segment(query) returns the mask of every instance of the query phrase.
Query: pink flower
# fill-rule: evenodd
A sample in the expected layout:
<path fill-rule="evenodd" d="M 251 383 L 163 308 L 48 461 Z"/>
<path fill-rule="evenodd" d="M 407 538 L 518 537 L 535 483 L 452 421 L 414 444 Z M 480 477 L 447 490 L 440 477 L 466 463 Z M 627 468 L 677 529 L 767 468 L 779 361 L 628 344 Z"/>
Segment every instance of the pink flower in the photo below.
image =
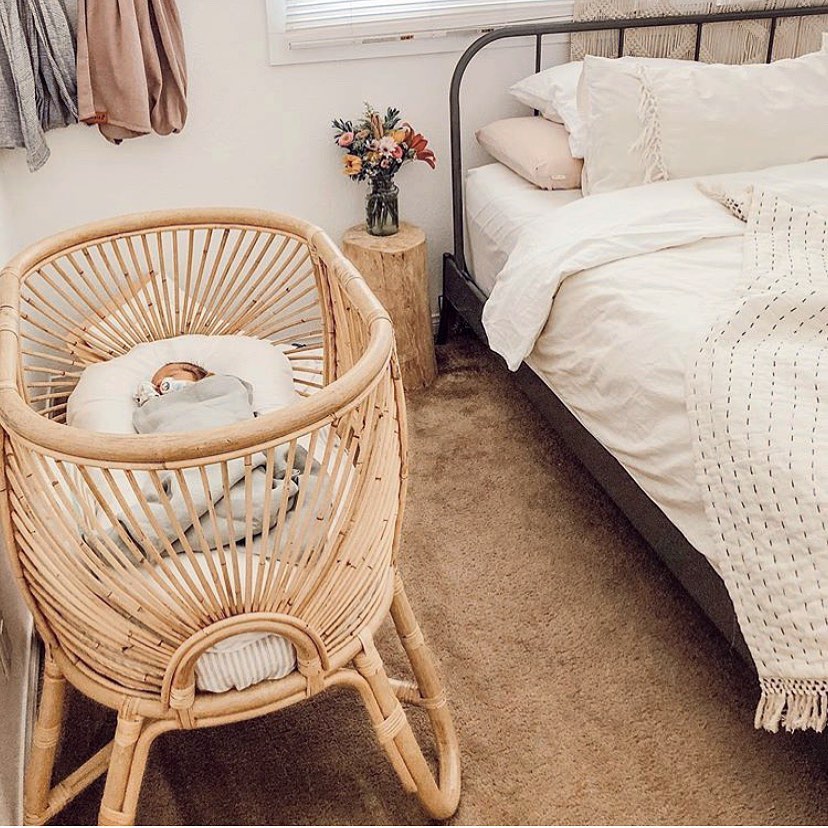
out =
<path fill-rule="evenodd" d="M 404 153 L 403 149 L 400 145 L 396 145 L 396 146 L 392 154 L 394 159 L 401 159 Z"/>
<path fill-rule="evenodd" d="M 342 133 L 338 139 L 338 143 L 340 147 L 346 148 L 351 146 L 355 140 L 355 136 L 353 132 L 346 132 Z"/>

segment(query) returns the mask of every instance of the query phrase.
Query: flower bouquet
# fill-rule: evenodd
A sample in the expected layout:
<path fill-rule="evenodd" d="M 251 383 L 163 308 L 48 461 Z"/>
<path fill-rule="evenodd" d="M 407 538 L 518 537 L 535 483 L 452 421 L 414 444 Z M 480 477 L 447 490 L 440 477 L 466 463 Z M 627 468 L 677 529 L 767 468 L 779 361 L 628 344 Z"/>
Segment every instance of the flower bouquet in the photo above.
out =
<path fill-rule="evenodd" d="M 370 181 L 371 189 L 366 200 L 366 221 L 368 232 L 373 235 L 384 236 L 396 234 L 399 228 L 398 189 L 393 178 L 403 165 L 411 161 L 424 161 L 434 170 L 437 160 L 425 137 L 417 132 L 407 123 L 402 123 L 398 109 L 389 108 L 383 117 L 367 103 L 363 117 L 356 123 L 340 119 L 333 121 L 336 144 L 345 151 L 343 162 L 343 173 L 355 181 Z"/>

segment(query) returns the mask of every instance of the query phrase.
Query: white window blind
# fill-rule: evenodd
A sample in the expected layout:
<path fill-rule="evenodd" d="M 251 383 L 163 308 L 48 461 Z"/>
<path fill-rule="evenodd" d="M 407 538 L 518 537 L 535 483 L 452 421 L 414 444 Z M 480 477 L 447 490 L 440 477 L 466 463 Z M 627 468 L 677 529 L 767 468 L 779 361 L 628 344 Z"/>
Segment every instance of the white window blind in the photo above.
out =
<path fill-rule="evenodd" d="M 349 29 L 356 34 L 379 28 L 404 34 L 407 29 L 421 30 L 471 26 L 484 24 L 493 25 L 546 17 L 551 7 L 558 5 L 547 0 L 381 0 L 286 0 L 286 30 L 296 32 L 309 29 L 341 31 Z"/>
<path fill-rule="evenodd" d="M 321 50 L 339 50 L 338 57 L 343 57 L 341 50 L 345 47 L 380 46 L 384 44 L 411 44 L 409 51 L 442 51 L 459 47 L 456 41 L 469 38 L 495 26 L 564 16 L 571 12 L 572 0 L 268 0 L 271 32 L 280 36 L 279 53 L 294 53 L 294 61 L 314 60 L 309 53 Z M 441 47 L 437 41 L 455 41 Z M 365 55 L 364 50 L 352 56 L 357 57 Z M 420 41 L 420 46 L 413 46 L 412 41 Z M 277 59 L 272 62 L 293 62 Z"/>

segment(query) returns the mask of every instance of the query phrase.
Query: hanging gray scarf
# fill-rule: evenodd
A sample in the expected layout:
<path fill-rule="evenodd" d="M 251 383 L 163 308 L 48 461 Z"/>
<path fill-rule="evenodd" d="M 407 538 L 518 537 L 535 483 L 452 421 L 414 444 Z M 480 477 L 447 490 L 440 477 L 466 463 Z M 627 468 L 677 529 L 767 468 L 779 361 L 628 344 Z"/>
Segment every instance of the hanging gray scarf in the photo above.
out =
<path fill-rule="evenodd" d="M 50 156 L 44 134 L 46 130 L 77 122 L 74 20 L 76 16 L 76 0 L 0 0 L 0 147 L 26 147 L 28 165 L 32 171 L 39 169 Z"/>

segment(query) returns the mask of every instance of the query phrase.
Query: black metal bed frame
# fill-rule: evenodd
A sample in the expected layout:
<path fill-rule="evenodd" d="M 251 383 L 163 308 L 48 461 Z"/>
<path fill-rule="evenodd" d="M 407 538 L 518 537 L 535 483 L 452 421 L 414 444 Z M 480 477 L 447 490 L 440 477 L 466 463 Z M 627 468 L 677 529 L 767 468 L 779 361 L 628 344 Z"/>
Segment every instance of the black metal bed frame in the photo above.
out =
<path fill-rule="evenodd" d="M 743 21 L 769 20 L 766 62 L 772 61 L 777 22 L 781 19 L 828 14 L 828 5 L 737 12 L 574 22 L 565 21 L 508 26 L 491 31 L 475 41 L 461 57 L 455 69 L 450 88 L 450 109 L 454 250 L 444 255 L 443 284 L 439 339 L 445 341 L 455 320 L 461 318 L 485 344 L 489 344 L 482 323 L 482 310 L 487 298 L 477 286 L 468 268 L 465 255 L 464 174 L 462 162 L 462 143 L 460 94 L 464 75 L 473 58 L 485 47 L 497 41 L 514 38 L 534 38 L 535 71 L 541 71 L 544 36 L 601 31 L 618 31 L 617 54 L 623 56 L 626 30 L 630 29 L 684 25 L 696 25 L 695 60 L 699 59 L 703 27 L 708 24 Z M 635 482 L 622 466 L 575 417 L 542 379 L 524 363 L 515 375 L 518 385 L 638 531 L 739 654 L 752 666 L 752 661 L 737 622 L 731 600 L 721 579 L 706 558 L 695 549 L 664 513 Z"/>

